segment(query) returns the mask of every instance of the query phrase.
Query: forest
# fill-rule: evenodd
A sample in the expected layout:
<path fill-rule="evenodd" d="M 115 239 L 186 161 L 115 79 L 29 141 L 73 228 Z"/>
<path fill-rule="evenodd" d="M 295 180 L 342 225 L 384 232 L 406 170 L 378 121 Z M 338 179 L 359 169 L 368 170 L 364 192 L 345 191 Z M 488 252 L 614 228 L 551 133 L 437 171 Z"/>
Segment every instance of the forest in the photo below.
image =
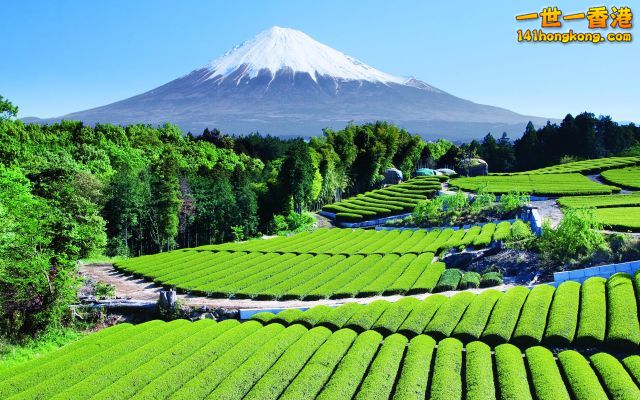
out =
<path fill-rule="evenodd" d="M 549 124 L 536 130 L 530 123 L 521 138 L 511 141 L 505 134 L 497 141 L 490 133 L 480 142 L 457 144 L 441 139 L 432 143 L 389 123 L 350 124 L 340 130 L 325 129 L 320 137 L 286 140 L 256 133 L 240 137 L 207 129 L 201 134 L 185 133 L 173 125 L 154 127 L 147 125 L 116 126 L 102 123 L 92 127 L 73 120 L 48 125 L 26 124 L 16 118 L 18 108 L 0 96 L 0 293 L 0 334 L 14 338 L 37 332 L 68 318 L 68 305 L 74 302 L 78 283 L 75 274 L 77 260 L 100 255 L 130 257 L 296 230 L 314 221 L 307 210 L 317 210 L 324 204 L 380 186 L 383 172 L 392 165 L 410 177 L 417 167 L 455 167 L 462 158 L 478 156 L 488 161 L 492 172 L 520 171 L 566 161 L 618 154 L 640 142 L 640 129 L 634 125 L 619 125 L 607 117 L 596 118 L 593 114 L 568 115 L 560 124 Z"/>

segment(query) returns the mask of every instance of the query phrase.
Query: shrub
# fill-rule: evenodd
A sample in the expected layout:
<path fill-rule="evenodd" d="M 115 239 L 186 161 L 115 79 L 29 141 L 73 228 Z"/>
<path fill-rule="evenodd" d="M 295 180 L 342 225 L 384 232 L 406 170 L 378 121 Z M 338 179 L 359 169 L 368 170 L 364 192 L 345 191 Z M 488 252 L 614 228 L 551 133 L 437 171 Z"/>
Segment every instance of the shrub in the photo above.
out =
<path fill-rule="evenodd" d="M 466 371 L 466 400 L 490 400 L 495 399 L 495 391 L 493 370 L 490 366 L 492 365 L 492 359 L 491 348 L 487 345 L 478 341 L 469 343 L 466 347 L 466 359 L 465 363 Z"/>
<path fill-rule="evenodd" d="M 378 349 L 382 338 L 380 334 L 374 331 L 368 331 L 360 334 L 342 360 L 329 380 L 317 398 L 319 400 L 329 400 L 347 398 L 352 398 L 368 368 Z"/>
<path fill-rule="evenodd" d="M 461 378 L 462 358 L 462 343 L 456 339 L 448 338 L 439 342 L 438 348 L 435 361 L 431 390 L 431 400 L 454 400 L 462 398 L 462 382 Z"/>
<path fill-rule="evenodd" d="M 364 306 L 358 303 L 351 302 L 337 307 L 322 316 L 318 321 L 318 325 L 327 327 L 332 330 L 336 330 L 342 328 L 347 321 L 358 311 L 361 310 Z"/>
<path fill-rule="evenodd" d="M 300 317 L 303 313 L 303 311 L 299 309 L 291 308 L 293 309 L 287 309 L 280 312 L 274 318 L 269 321 L 272 323 L 278 323 L 282 324 L 286 326 L 292 323 L 296 319 Z"/>
<path fill-rule="evenodd" d="M 493 235 L 493 240 L 496 241 L 502 241 L 506 240 L 509 235 L 511 231 L 511 224 L 507 221 L 503 221 L 497 224 L 495 231 Z"/>
<path fill-rule="evenodd" d="M 616 273 L 608 279 L 606 284 L 607 302 L 607 344 L 622 348 L 631 346 L 636 347 L 640 342 L 640 328 L 638 318 L 638 310 L 633 286 L 630 275 L 621 273 Z"/>
<path fill-rule="evenodd" d="M 623 363 L 627 370 L 634 378 L 636 382 L 640 382 L 640 356 L 638 355 L 627 356 L 624 360 L 623 358 Z"/>
<path fill-rule="evenodd" d="M 614 357 L 605 353 L 599 353 L 591 356 L 590 360 L 595 370 L 602 380 L 611 399 L 615 400 L 640 399 L 640 391 L 621 363 Z"/>
<path fill-rule="evenodd" d="M 585 358 L 578 352 L 571 350 L 567 350 L 558 354 L 558 360 L 569 384 L 574 398 L 578 400 L 606 399 L 608 398 L 604 390 L 600 384 L 598 378 Z"/>
<path fill-rule="evenodd" d="M 323 305 L 319 305 L 311 308 L 305 311 L 298 317 L 292 320 L 292 323 L 298 323 L 303 325 L 308 328 L 311 328 L 315 326 L 323 316 L 334 310 L 331 307 Z"/>
<path fill-rule="evenodd" d="M 436 286 L 433 291 L 435 292 L 439 292 L 456 290 L 460 281 L 462 277 L 462 272 L 457 269 L 446 269 L 442 274 Z"/>
<path fill-rule="evenodd" d="M 447 337 L 449 337 L 461 318 L 470 303 L 475 297 L 475 295 L 469 292 L 460 292 L 448 299 L 443 305 L 439 307 L 436 313 L 425 329 L 425 333 L 433 337 L 437 340 Z"/>
<path fill-rule="evenodd" d="M 276 335 L 284 331 L 284 327 L 279 324 L 272 324 L 262 328 L 258 322 L 246 322 L 212 340 L 196 353 L 173 368 L 164 372 L 159 379 L 156 379 L 137 393 L 137 397 L 142 398 L 175 397 L 186 394 L 193 396 L 204 396 L 230 373 L 259 348 L 266 343 Z"/>
<path fill-rule="evenodd" d="M 501 394 L 501 398 L 514 400 L 521 399 L 532 399 L 528 382 L 527 373 L 521 351 L 515 346 L 508 344 L 503 344 L 495 347 L 495 354 L 497 377 L 498 386 Z"/>
<path fill-rule="evenodd" d="M 547 285 L 539 285 L 531 290 L 524 305 L 511 341 L 520 346 L 527 347 L 540 343 L 544 334 L 547 318 L 555 290 L 554 287 Z"/>
<path fill-rule="evenodd" d="M 387 300 L 375 300 L 362 308 L 351 317 L 345 327 L 358 332 L 362 332 L 371 328 L 373 324 L 377 321 L 390 304 Z"/>
<path fill-rule="evenodd" d="M 553 354 L 552 352 L 543 347 L 535 346 L 527 349 L 525 353 L 528 366 L 535 395 L 538 400 L 570 400 L 570 396 L 568 392 Z"/>
<path fill-rule="evenodd" d="M 386 336 L 396 332 L 409 314 L 412 312 L 415 307 L 421 303 L 418 299 L 410 297 L 406 297 L 390 304 L 381 316 L 373 325 L 371 329 L 375 330 Z"/>
<path fill-rule="evenodd" d="M 503 281 L 503 278 L 501 273 L 497 272 L 488 272 L 481 275 L 480 287 L 490 287 L 502 285 Z"/>
<path fill-rule="evenodd" d="M 424 399 L 427 387 L 431 364 L 432 357 L 435 345 L 435 341 L 430 337 L 423 334 L 412 339 L 409 343 L 395 390 L 393 400 L 413 400 Z"/>
<path fill-rule="evenodd" d="M 542 233 L 537 243 L 542 259 L 550 266 L 564 263 L 571 260 L 578 259 L 582 257 L 590 257 L 598 250 L 606 249 L 607 245 L 603 233 L 599 232 L 603 227 L 598 223 L 595 213 L 593 209 L 570 209 L 565 211 L 563 219 L 556 228 L 552 228 L 547 220 L 543 225 Z"/>
<path fill-rule="evenodd" d="M 559 285 L 555 292 L 549 314 L 548 321 L 544 337 L 545 342 L 555 346 L 566 346 L 573 342 L 577 327 L 580 298 L 580 293 L 581 285 L 573 281 L 566 281 Z"/>
<path fill-rule="evenodd" d="M 252 315 L 250 319 L 252 320 L 256 320 L 264 324 L 266 324 L 270 321 L 275 318 L 275 314 L 274 314 L 270 312 L 259 312 L 257 313 Z"/>
<path fill-rule="evenodd" d="M 525 206 L 530 202 L 530 196 L 525 193 L 514 192 L 511 192 L 501 195 L 500 199 L 498 203 L 498 209 L 500 213 L 504 214 L 508 214 L 521 209 Z"/>
<path fill-rule="evenodd" d="M 429 296 L 414 307 L 410 314 L 398 328 L 398 332 L 406 336 L 411 337 L 421 334 L 424 330 L 441 305 L 449 299 L 442 295 L 437 294 Z"/>
<path fill-rule="evenodd" d="M 582 285 L 578 327 L 576 342 L 579 345 L 588 347 L 598 345 L 604 343 L 607 323 L 607 304 L 605 284 L 607 280 L 601 277 L 593 277 L 586 280 Z"/>
<path fill-rule="evenodd" d="M 265 362 L 266 369 L 263 375 L 257 379 L 251 374 L 250 378 L 256 379 L 255 386 L 254 384 L 242 399 L 255 399 L 266 400 L 279 398 L 282 393 L 304 367 L 307 362 L 318 348 L 331 336 L 331 331 L 323 327 L 318 327 L 308 331 L 287 349 L 277 360 L 274 364 L 269 365 Z"/>
<path fill-rule="evenodd" d="M 496 302 L 501 295 L 502 297 L 502 292 L 490 289 L 483 292 L 474 298 L 469 305 L 460 321 L 453 332 L 453 336 L 466 343 L 467 342 L 478 339 L 484 330 L 490 315 Z"/>
<path fill-rule="evenodd" d="M 511 231 L 507 238 L 507 242 L 518 242 L 532 239 L 536 236 L 532 232 L 531 228 L 529 224 L 521 220 L 516 220 L 511 226 Z"/>
<path fill-rule="evenodd" d="M 516 325 L 522 307 L 529 293 L 529 289 L 519 286 L 510 289 L 502 296 L 498 300 L 492 312 L 488 323 L 482 335 L 483 340 L 491 345 L 496 345 L 501 343 L 505 343 L 509 341 Z"/>
<path fill-rule="evenodd" d="M 433 291 L 442 274 L 445 270 L 445 264 L 441 262 L 435 262 L 427 266 L 408 292 L 408 294 L 420 293 L 429 292 Z"/>
<path fill-rule="evenodd" d="M 116 294 L 115 286 L 114 285 L 98 281 L 94 287 L 94 294 L 95 298 L 99 300 L 110 299 L 114 298 Z"/>
<path fill-rule="evenodd" d="M 479 235 L 474 238 L 473 245 L 476 248 L 481 248 L 489 246 L 491 244 L 496 227 L 496 223 L 488 223 L 483 226 L 481 231 Z"/>
<path fill-rule="evenodd" d="M 354 399 L 388 399 L 393 388 L 397 372 L 403 357 L 407 341 L 405 337 L 397 333 L 386 338 L 384 342 L 361 384 L 360 388 Z"/>
<path fill-rule="evenodd" d="M 479 273 L 471 271 L 467 271 L 463 275 L 459 285 L 459 289 L 479 288 L 480 282 L 481 277 Z"/>
<path fill-rule="evenodd" d="M 286 389 L 280 398 L 283 400 L 297 400 L 303 398 L 315 398 L 322 388 L 326 383 L 336 367 L 353 343 L 358 334 L 348 329 L 343 329 L 334 333 L 318 350 Z"/>

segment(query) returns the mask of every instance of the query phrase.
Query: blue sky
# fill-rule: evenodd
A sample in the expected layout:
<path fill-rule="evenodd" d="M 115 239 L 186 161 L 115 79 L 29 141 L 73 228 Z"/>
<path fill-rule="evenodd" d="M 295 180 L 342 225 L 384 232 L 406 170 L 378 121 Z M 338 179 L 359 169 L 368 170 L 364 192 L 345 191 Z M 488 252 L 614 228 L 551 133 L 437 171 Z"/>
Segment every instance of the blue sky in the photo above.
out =
<path fill-rule="evenodd" d="M 52 117 L 110 103 L 149 90 L 200 67 L 235 45 L 274 25 L 300 29 L 316 39 L 385 72 L 403 76 L 411 75 L 457 96 L 481 103 L 504 107 L 524 114 L 558 118 L 569 112 L 575 114 L 587 110 L 625 121 L 640 121 L 638 94 L 640 90 L 640 37 L 630 44 L 519 44 L 516 40 L 516 29 L 540 28 L 540 22 L 517 22 L 514 15 L 538 11 L 548 5 L 556 5 L 566 13 L 586 12 L 589 5 L 627 5 L 640 14 L 640 1 L 586 3 L 582 1 L 495 1 L 475 2 L 452 0 L 446 2 L 420 1 L 325 0 L 321 2 L 272 0 L 239 2 L 206 0 L 188 1 L 11 1 L 3 3 L 0 36 L 4 38 L 0 68 L 0 93 L 20 107 L 20 116 Z M 564 27 L 587 32 L 587 21 L 576 21 Z"/>

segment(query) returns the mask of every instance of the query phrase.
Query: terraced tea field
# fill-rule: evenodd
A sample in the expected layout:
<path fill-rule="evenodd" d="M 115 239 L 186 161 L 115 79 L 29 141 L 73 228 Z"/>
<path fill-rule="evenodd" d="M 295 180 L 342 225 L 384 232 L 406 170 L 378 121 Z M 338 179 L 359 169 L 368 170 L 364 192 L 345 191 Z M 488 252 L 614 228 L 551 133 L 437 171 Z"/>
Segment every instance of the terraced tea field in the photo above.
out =
<path fill-rule="evenodd" d="M 183 291 L 214 297 L 269 299 L 301 299 L 305 300 L 428 292 L 436 287 L 445 268 L 440 262 L 433 263 L 434 254 L 444 249 L 462 246 L 485 247 L 495 240 L 503 240 L 510 232 L 510 223 L 504 222 L 497 225 L 489 223 L 482 228 L 456 231 L 452 229 L 427 231 L 421 230 L 389 231 L 321 229 L 288 237 L 206 246 L 129 259 L 115 263 L 117 269 L 146 278 L 164 286 L 171 286 Z"/>
<path fill-rule="evenodd" d="M 633 279 L 624 273 L 612 276 L 609 280 L 599 277 L 589 278 L 583 285 L 572 281 L 564 282 L 556 289 L 548 285 L 540 285 L 531 290 L 521 286 L 510 289 L 504 293 L 494 290 L 488 290 L 478 294 L 461 292 L 451 297 L 435 294 L 422 301 L 414 298 L 404 298 L 392 303 L 380 299 L 366 305 L 350 303 L 333 309 L 326 306 L 316 306 L 305 311 L 290 309 L 277 314 L 266 312 L 256 314 L 251 318 L 265 323 L 300 324 L 308 327 L 323 326 L 333 330 L 348 328 L 357 331 L 375 330 L 385 336 L 398 332 L 408 337 L 425 334 L 437 339 L 453 337 L 465 343 L 480 340 L 491 345 L 510 343 L 525 347 L 542 344 L 553 347 L 566 347 L 571 345 L 592 347 L 605 345 L 609 347 L 629 350 L 638 348 L 640 337 L 636 292 L 640 290 L 640 274 Z"/>
<path fill-rule="evenodd" d="M 606 228 L 620 231 L 632 231 L 636 232 L 640 231 L 640 207 L 617 207 L 613 208 L 598 208 L 596 211 L 596 219 Z"/>
<path fill-rule="evenodd" d="M 591 208 L 589 207 L 598 208 L 616 207 L 631 206 L 640 206 L 640 193 L 636 193 L 632 194 L 603 195 L 583 196 L 562 197 L 557 200 L 559 206 L 567 208 Z"/>
<path fill-rule="evenodd" d="M 601 175 L 603 179 L 612 184 L 633 190 L 640 190 L 640 167 L 636 167 L 632 168 L 616 169 L 604 171 Z"/>
<path fill-rule="evenodd" d="M 297 323 L 288 327 L 275 323 L 264 327 L 257 321 L 242 323 L 232 320 L 217 323 L 210 320 L 191 322 L 179 320 L 168 323 L 154 321 L 135 326 L 124 324 L 101 331 L 62 349 L 0 373 L 0 397 L 16 399 L 226 399 L 426 399 L 572 399 L 640 399 L 640 391 L 635 383 L 640 377 L 640 356 L 634 355 L 621 360 L 605 352 L 599 352 L 587 358 L 574 350 L 561 351 L 556 359 L 545 347 L 530 347 L 522 354 L 520 349 L 510 344 L 501 344 L 493 350 L 484 342 L 474 341 L 466 344 L 449 337 L 438 342 L 426 334 L 409 339 L 399 333 L 385 337 L 370 329 L 359 334 L 348 328 L 334 332 L 324 327 L 309 329 Z"/>
<path fill-rule="evenodd" d="M 396 185 L 392 185 L 352 197 L 342 201 L 324 206 L 323 211 L 335 214 L 337 220 L 347 222 L 356 222 L 412 212 L 418 201 L 425 200 L 441 189 L 441 181 L 447 177 L 418 177 Z"/>
<path fill-rule="evenodd" d="M 609 194 L 619 191 L 617 187 L 599 184 L 580 174 L 576 173 L 559 173 L 557 174 L 496 175 L 462 178 L 457 178 L 450 181 L 450 186 L 458 188 L 466 191 L 476 192 L 481 189 L 497 194 L 502 194 L 514 191 L 541 196 L 565 196 Z"/>
<path fill-rule="evenodd" d="M 548 167 L 523 172 L 507 173 L 503 173 L 491 174 L 494 175 L 511 175 L 534 174 L 546 174 L 569 173 L 595 174 L 608 169 L 619 168 L 640 165 L 640 157 L 610 157 L 608 158 L 603 158 L 579 161 L 556 165 Z"/>

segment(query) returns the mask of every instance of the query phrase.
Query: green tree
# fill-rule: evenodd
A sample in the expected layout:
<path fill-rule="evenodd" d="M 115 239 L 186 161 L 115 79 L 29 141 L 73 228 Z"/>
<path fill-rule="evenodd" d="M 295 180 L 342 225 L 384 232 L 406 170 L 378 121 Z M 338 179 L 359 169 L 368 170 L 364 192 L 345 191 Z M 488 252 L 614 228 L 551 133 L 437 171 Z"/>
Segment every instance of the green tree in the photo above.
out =
<path fill-rule="evenodd" d="M 17 116 L 19 110 L 17 106 L 13 105 L 9 100 L 0 95 L 0 120 L 7 120 L 13 118 Z"/>

